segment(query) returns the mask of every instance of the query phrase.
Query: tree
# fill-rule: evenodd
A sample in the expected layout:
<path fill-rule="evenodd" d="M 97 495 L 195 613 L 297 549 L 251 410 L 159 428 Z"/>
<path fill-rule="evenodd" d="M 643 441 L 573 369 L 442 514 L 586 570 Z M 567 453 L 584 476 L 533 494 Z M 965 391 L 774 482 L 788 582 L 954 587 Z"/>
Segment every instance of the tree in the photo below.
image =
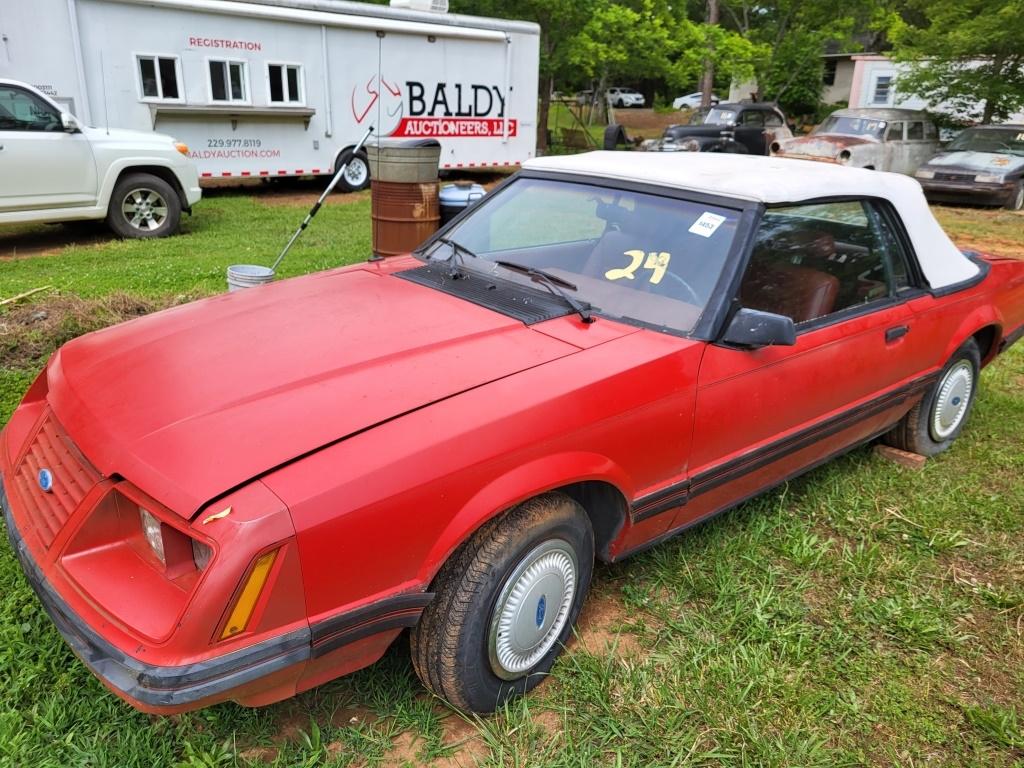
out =
<path fill-rule="evenodd" d="M 533 21 L 540 25 L 540 104 L 538 112 L 538 149 L 547 149 L 547 128 L 551 94 L 557 81 L 571 77 L 575 67 L 569 62 L 570 43 L 591 17 L 597 7 L 607 5 L 607 0 L 450 0 L 451 11 L 483 16 Z"/>
<path fill-rule="evenodd" d="M 890 21 L 889 34 L 894 45 L 893 58 L 907 65 L 907 72 L 898 77 L 896 85 L 901 92 L 916 95 L 926 100 L 932 109 L 961 112 L 984 123 L 1003 120 L 1024 107 L 1024 3 L 1020 0 L 917 0 L 910 4 L 910 10 L 918 12 L 919 21 L 906 20 L 907 14 L 893 15 Z"/>

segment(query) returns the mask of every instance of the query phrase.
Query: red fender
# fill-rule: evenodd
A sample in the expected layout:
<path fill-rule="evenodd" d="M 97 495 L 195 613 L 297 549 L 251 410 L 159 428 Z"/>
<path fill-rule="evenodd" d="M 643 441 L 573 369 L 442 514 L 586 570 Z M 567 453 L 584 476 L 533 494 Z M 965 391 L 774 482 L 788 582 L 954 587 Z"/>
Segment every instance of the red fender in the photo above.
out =
<path fill-rule="evenodd" d="M 626 500 L 631 499 L 633 490 L 629 477 L 615 462 L 602 455 L 586 452 L 568 452 L 549 456 L 526 463 L 494 479 L 475 494 L 452 519 L 437 540 L 416 576 L 425 583 L 429 583 L 441 566 L 456 548 L 472 535 L 480 526 L 500 513 L 543 492 L 577 482 L 596 480 L 606 482 L 617 488 Z"/>

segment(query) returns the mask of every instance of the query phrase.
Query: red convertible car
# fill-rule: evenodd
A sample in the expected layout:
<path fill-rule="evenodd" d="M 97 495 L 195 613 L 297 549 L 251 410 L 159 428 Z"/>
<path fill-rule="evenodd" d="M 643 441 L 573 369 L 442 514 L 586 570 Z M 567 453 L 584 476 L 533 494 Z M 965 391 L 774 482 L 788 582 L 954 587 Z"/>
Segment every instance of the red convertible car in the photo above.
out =
<path fill-rule="evenodd" d="M 73 340 L 55 353 L 0 436 L 0 472 L 7 531 L 29 581 L 69 645 L 111 690 L 141 710 L 169 713 L 229 700 L 262 706 L 375 662 L 403 629 L 410 628 L 413 665 L 426 686 L 457 707 L 484 712 L 532 687 L 548 672 L 580 613 L 596 559 L 615 562 L 876 437 L 923 455 L 945 450 L 963 429 L 978 389 L 980 369 L 1024 333 L 1024 262 L 959 252 L 933 218 L 915 180 L 885 173 L 743 155 L 598 153 L 536 160 L 410 255 L 337 269 L 179 307 Z"/>

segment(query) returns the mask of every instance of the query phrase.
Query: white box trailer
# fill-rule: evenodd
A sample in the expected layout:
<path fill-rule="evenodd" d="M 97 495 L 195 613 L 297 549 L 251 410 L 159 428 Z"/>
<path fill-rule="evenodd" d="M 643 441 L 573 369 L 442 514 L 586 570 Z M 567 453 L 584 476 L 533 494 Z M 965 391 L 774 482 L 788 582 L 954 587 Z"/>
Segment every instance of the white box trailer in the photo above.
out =
<path fill-rule="evenodd" d="M 0 76 L 30 82 L 90 125 L 156 130 L 186 142 L 203 178 L 330 175 L 371 124 L 381 137 L 438 139 L 442 146 L 441 169 L 518 166 L 535 153 L 540 28 L 536 24 L 331 0 L 19 0 L 0 3 Z M 366 165 L 357 161 L 344 182 L 347 188 L 363 187 Z"/>

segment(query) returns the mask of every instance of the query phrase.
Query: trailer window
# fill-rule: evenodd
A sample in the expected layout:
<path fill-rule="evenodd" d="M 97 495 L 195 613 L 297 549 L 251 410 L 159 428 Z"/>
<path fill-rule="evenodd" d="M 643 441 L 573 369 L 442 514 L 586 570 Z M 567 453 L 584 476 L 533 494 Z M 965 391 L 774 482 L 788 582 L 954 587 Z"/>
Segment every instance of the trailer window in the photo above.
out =
<path fill-rule="evenodd" d="M 236 61 L 210 60 L 209 64 L 211 101 L 245 102 L 249 100 L 248 93 L 245 63 Z"/>
<path fill-rule="evenodd" d="M 281 103 L 300 104 L 304 101 L 301 86 L 302 81 L 300 65 L 278 64 L 268 64 L 269 95 L 271 103 Z"/>
<path fill-rule="evenodd" d="M 178 62 L 176 57 L 152 56 L 138 56 L 137 60 L 142 94 L 142 99 L 180 100 L 180 93 L 178 81 Z"/>

